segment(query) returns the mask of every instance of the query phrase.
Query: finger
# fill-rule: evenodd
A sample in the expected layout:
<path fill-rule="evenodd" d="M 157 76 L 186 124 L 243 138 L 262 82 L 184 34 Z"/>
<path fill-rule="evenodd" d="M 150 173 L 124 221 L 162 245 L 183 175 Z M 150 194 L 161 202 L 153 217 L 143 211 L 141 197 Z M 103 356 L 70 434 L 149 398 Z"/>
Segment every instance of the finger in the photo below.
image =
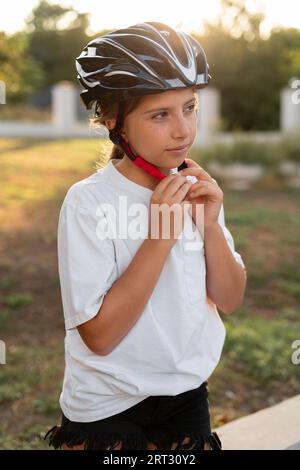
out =
<path fill-rule="evenodd" d="M 198 168 L 200 167 L 194 160 L 187 158 L 186 157 L 185 161 L 188 166 L 188 168 Z"/>
<path fill-rule="evenodd" d="M 211 180 L 202 179 L 192 185 L 190 192 L 191 193 L 198 189 L 203 187 L 207 187 L 207 186 L 212 184 Z"/>
<path fill-rule="evenodd" d="M 200 196 L 201 195 L 212 195 L 216 192 L 214 190 L 211 186 L 205 185 L 207 186 L 197 187 L 199 188 L 192 191 L 189 193 L 189 197 L 192 199 Z"/>
<path fill-rule="evenodd" d="M 157 185 L 155 189 L 155 191 L 162 192 L 166 189 L 169 184 L 179 175 L 175 174 L 171 174 L 162 179 Z"/>
<path fill-rule="evenodd" d="M 172 203 L 180 203 L 185 199 L 188 192 L 191 186 L 191 182 L 187 181 L 181 186 L 180 186 L 175 194 L 172 199 Z"/>
<path fill-rule="evenodd" d="M 185 176 L 188 175 L 194 175 L 196 176 L 200 174 L 206 176 L 207 179 L 212 179 L 208 172 L 206 172 L 202 167 L 199 167 L 195 168 L 187 168 L 183 170 L 180 171 L 180 174 Z"/>
<path fill-rule="evenodd" d="M 186 183 L 187 183 L 187 181 L 186 177 L 177 175 L 177 177 L 173 180 L 170 183 L 166 188 L 164 191 L 164 195 L 167 199 L 171 199 L 177 192 L 180 187 Z"/>
<path fill-rule="evenodd" d="M 196 200 L 197 198 L 197 203 L 201 203 L 200 204 L 205 202 L 206 196 L 207 195 L 200 195 L 192 197 L 191 198 L 188 194 L 186 197 L 186 200 L 191 204 L 193 204 L 195 198 Z"/>
<path fill-rule="evenodd" d="M 207 172 L 200 166 L 196 168 L 188 168 L 180 171 L 180 174 L 184 176 L 189 175 L 194 176 L 198 176 L 199 178 L 200 174 L 204 179 L 211 181 L 212 179 L 208 172 Z"/>

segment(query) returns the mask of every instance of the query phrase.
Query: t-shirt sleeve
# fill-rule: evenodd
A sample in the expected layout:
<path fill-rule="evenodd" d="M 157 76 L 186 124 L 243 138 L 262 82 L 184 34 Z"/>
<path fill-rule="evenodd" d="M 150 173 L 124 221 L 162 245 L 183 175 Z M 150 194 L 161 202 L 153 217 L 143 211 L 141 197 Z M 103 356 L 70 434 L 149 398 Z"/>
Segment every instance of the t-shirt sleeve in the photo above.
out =
<path fill-rule="evenodd" d="M 62 300 L 66 329 L 71 329 L 89 320 L 95 316 L 103 303 L 104 297 L 117 278 L 117 267 L 113 239 L 101 236 L 101 224 L 99 224 L 99 217 L 83 207 L 64 204 L 61 209 L 59 217 L 57 246 L 58 250 L 58 265 Z"/>
<path fill-rule="evenodd" d="M 219 217 L 218 221 L 223 230 L 224 235 L 228 245 L 236 261 L 242 266 L 245 271 L 246 269 L 245 265 L 241 256 L 235 249 L 235 245 L 234 240 L 230 232 L 226 226 L 225 223 L 224 207 L 222 203 L 221 211 L 220 209 Z"/>

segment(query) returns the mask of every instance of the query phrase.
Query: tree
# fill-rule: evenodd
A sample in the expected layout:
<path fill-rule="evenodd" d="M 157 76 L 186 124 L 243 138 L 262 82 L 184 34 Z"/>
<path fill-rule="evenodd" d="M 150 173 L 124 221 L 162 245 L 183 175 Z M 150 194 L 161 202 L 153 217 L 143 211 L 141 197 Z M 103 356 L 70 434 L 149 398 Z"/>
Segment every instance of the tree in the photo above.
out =
<path fill-rule="evenodd" d="M 28 57 L 28 37 L 22 32 L 9 36 L 2 32 L 0 32 L 0 80 L 5 81 L 7 96 L 7 102 L 13 103 L 23 101 L 43 82 L 43 75 L 42 71 L 37 63 L 34 59 Z"/>
<path fill-rule="evenodd" d="M 247 8 L 246 2 L 243 0 L 221 0 L 221 12 L 219 18 L 219 27 L 230 32 L 231 36 L 239 38 L 243 38 L 248 41 L 252 41 L 260 38 L 260 33 L 261 25 L 265 17 L 264 12 L 251 13 Z"/>
<path fill-rule="evenodd" d="M 39 5 L 33 10 L 32 14 L 27 21 L 27 30 L 29 38 L 29 44 L 30 56 L 39 63 L 44 73 L 44 85 L 48 86 L 62 80 L 70 80 L 76 82 L 76 78 L 75 59 L 89 39 L 86 32 L 88 25 L 88 14 L 84 13 L 80 14 L 72 8 L 63 7 L 59 5 L 50 4 L 45 0 L 41 0 Z"/>
<path fill-rule="evenodd" d="M 210 66 L 210 72 L 212 76 L 211 85 L 220 90 L 221 94 L 223 125 L 224 130 L 268 130 L 277 129 L 279 125 L 279 98 L 281 89 L 287 85 L 291 77 L 300 77 L 300 30 L 284 28 L 273 30 L 267 39 L 260 36 L 260 24 L 264 15 L 260 14 L 253 15 L 245 10 L 244 2 L 224 0 L 223 5 L 227 4 L 231 10 L 227 17 L 223 16 L 216 25 L 206 24 L 204 35 L 196 37 L 203 45 L 206 52 Z"/>

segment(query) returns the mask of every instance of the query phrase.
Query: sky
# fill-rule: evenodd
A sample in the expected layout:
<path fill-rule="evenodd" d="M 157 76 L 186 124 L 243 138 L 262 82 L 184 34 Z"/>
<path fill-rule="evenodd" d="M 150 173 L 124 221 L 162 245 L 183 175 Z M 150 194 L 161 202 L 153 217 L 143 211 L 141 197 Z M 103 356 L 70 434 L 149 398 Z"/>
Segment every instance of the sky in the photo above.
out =
<path fill-rule="evenodd" d="M 109 1 L 93 0 L 51 0 L 48 2 L 59 4 L 63 6 L 73 6 L 78 12 L 90 12 L 90 34 L 97 32 L 104 28 L 112 29 L 127 26 L 142 21 L 160 21 L 174 27 L 178 27 L 188 32 L 201 30 L 201 26 L 205 20 L 214 21 L 220 11 L 220 0 L 183 0 L 179 2 L 175 0 L 152 0 L 148 2 L 141 0 L 113 0 Z M 266 19 L 263 25 L 263 33 L 267 33 L 274 25 L 290 26 L 300 28 L 300 9 L 298 0 L 286 0 L 282 1 L 272 0 L 246 0 L 245 2 L 251 11 L 264 11 Z M 25 21 L 33 8 L 38 4 L 40 0 L 0 0 L 0 31 L 11 33 L 23 29 Z"/>

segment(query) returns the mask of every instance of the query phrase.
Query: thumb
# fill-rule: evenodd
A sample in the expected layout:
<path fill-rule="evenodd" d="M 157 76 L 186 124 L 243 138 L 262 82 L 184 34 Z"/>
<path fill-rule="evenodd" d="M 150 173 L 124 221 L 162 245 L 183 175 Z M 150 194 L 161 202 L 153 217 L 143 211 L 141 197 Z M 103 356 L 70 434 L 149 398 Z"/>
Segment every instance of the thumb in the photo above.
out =
<path fill-rule="evenodd" d="M 187 162 L 188 168 L 198 168 L 199 166 L 194 160 L 187 158 L 185 160 L 186 164 Z"/>

